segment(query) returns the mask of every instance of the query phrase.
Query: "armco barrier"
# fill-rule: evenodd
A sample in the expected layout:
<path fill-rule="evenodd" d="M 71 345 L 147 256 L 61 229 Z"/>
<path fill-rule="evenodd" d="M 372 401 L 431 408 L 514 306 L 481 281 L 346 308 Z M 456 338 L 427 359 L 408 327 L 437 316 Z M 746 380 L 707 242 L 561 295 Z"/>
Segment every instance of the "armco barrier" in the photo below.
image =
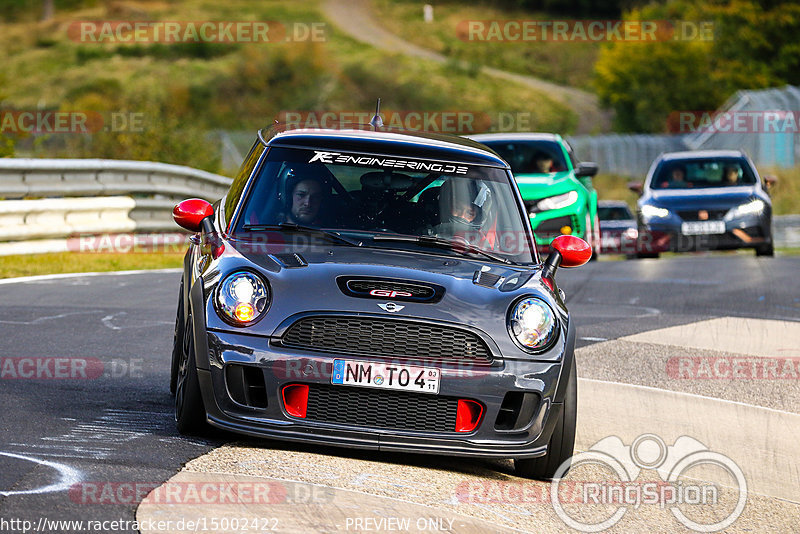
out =
<path fill-rule="evenodd" d="M 117 233 L 170 233 L 179 230 L 172 220 L 171 211 L 177 201 L 194 196 L 214 202 L 225 194 L 231 182 L 230 178 L 183 166 L 140 161 L 86 159 L 10 159 L 0 159 L 0 200 L 0 223 L 0 255 L 67 251 L 67 238 L 74 235 Z"/>
<path fill-rule="evenodd" d="M 121 160 L 79 159 L 10 159 L 0 159 L 0 198 L 11 199 L 21 199 L 27 197 L 81 197 L 126 195 L 175 199 L 198 197 L 215 200 L 221 197 L 230 185 L 230 178 L 183 166 L 160 163 Z"/>
<path fill-rule="evenodd" d="M 782 216 L 775 216 L 773 222 L 773 231 L 775 242 L 777 247 L 800 247 L 800 215 L 786 215 Z"/>

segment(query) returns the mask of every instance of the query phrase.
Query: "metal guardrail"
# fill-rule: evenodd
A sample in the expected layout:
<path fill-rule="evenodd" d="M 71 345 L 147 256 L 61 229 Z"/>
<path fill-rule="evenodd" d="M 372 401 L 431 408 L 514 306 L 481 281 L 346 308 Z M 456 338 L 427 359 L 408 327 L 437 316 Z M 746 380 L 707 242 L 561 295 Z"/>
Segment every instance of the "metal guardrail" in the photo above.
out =
<path fill-rule="evenodd" d="M 232 179 L 189 167 L 162 163 L 120 160 L 81 159 L 0 159 L 0 198 L 11 199 L 21 199 L 27 197 L 75 197 L 129 195 L 156 198 L 179 199 L 190 197 L 199 197 L 215 201 L 226 192 Z"/>
<path fill-rule="evenodd" d="M 773 236 L 777 247 L 800 247 L 800 215 L 784 215 L 773 217 Z"/>
<path fill-rule="evenodd" d="M 179 230 L 172 221 L 171 210 L 177 201 L 194 196 L 214 201 L 224 195 L 231 183 L 230 178 L 183 166 L 140 161 L 86 159 L 0 159 L 0 199 L 0 227 L 0 255 L 63 251 L 69 249 L 71 236 L 93 234 L 136 233 L 173 233 Z"/>

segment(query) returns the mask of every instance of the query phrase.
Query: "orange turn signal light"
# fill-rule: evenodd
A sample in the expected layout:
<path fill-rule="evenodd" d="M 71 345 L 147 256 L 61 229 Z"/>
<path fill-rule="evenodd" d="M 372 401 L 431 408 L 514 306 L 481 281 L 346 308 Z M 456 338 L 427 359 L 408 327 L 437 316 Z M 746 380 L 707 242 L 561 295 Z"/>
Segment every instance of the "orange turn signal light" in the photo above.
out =
<path fill-rule="evenodd" d="M 244 322 L 248 322 L 252 320 L 255 315 L 255 310 L 250 303 L 240 303 L 236 305 L 234 310 L 234 314 L 239 321 Z"/>

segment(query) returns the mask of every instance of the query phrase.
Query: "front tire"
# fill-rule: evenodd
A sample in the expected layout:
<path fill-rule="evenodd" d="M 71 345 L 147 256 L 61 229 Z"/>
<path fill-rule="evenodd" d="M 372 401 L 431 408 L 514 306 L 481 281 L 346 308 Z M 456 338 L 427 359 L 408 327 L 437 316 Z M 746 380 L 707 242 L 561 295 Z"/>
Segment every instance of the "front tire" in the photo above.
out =
<path fill-rule="evenodd" d="M 755 252 L 755 256 L 766 256 L 770 257 L 774 256 L 774 246 L 771 242 L 770 244 L 756 247 Z"/>
<path fill-rule="evenodd" d="M 183 350 L 184 340 L 184 327 L 183 292 L 183 280 L 181 280 L 173 339 L 173 346 L 171 360 L 170 387 L 170 393 L 174 395 L 176 391 L 179 364 Z"/>
<path fill-rule="evenodd" d="M 201 394 L 196 364 L 192 318 L 190 317 L 188 329 L 186 333 L 188 337 L 187 351 L 181 351 L 181 357 L 178 368 L 175 401 L 175 419 L 177 428 L 180 434 L 186 435 L 201 434 L 206 430 L 206 414 Z"/>
<path fill-rule="evenodd" d="M 570 462 L 573 455 L 576 427 L 577 403 L 577 387 L 576 362 L 573 361 L 568 379 L 567 388 L 561 413 L 548 445 L 548 451 L 545 456 L 527 459 L 514 459 L 515 473 L 520 477 L 543 480 L 551 480 L 559 468 L 564 462 Z M 569 470 L 568 466 L 564 474 Z"/>

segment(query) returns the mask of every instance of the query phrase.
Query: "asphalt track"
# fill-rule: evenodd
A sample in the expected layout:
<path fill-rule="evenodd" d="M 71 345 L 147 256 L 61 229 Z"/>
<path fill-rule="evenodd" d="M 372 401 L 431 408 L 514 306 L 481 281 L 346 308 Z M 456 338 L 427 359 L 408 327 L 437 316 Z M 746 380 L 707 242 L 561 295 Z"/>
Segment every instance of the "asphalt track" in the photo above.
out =
<path fill-rule="evenodd" d="M 442 480 L 462 475 L 460 463 L 431 457 L 393 458 L 388 456 L 270 443 L 276 455 L 264 461 L 262 444 L 219 432 L 203 440 L 178 437 L 172 421 L 172 399 L 167 390 L 169 357 L 178 278 L 174 271 L 119 275 L 79 276 L 0 283 L 0 370 L 0 389 L 3 411 L 0 424 L 0 520 L 25 519 L 36 525 L 42 520 L 134 520 L 139 498 L 132 498 L 126 484 L 137 483 L 136 489 L 145 493 L 171 477 L 189 460 L 203 456 L 186 471 L 204 471 L 215 467 L 203 457 L 224 464 L 232 449 L 225 447 L 204 456 L 219 446 L 236 440 L 252 455 L 250 464 L 268 463 L 268 476 L 303 481 L 301 474 L 331 470 L 356 474 L 368 463 L 372 478 L 395 488 L 387 497 L 412 490 L 397 488 L 389 474 L 418 466 L 443 469 Z M 797 380 L 743 381 L 670 380 L 663 364 L 670 358 L 697 355 L 710 347 L 678 347 L 636 335 L 695 325 L 714 318 L 762 318 L 793 326 L 800 321 L 800 257 L 756 258 L 742 254 L 669 258 L 632 262 L 597 262 L 579 269 L 559 271 L 558 278 L 579 328 L 579 377 L 644 386 L 734 401 L 798 414 Z M 779 355 L 800 357 L 798 339 L 785 339 L 776 344 Z M 477 471 L 509 474 L 508 463 L 478 462 Z M 27 357 L 51 358 L 30 377 L 33 368 L 19 359 Z M 307 462 L 330 457 L 330 465 L 311 465 Z M 742 337 L 759 336 L 760 332 L 739 331 Z M 116 496 L 99 495 L 110 488 L 118 491 Z M 489 511 L 482 520 L 499 521 Z M 240 449 L 234 462 L 241 473 Z M 336 531 L 322 521 L 319 530 Z M 319 483 L 319 476 L 307 478 L 306 483 Z M 252 475 L 263 476 L 265 471 L 253 468 Z M 798 512 L 776 510 L 775 515 Z M 797 472 L 796 461 L 788 470 Z"/>

